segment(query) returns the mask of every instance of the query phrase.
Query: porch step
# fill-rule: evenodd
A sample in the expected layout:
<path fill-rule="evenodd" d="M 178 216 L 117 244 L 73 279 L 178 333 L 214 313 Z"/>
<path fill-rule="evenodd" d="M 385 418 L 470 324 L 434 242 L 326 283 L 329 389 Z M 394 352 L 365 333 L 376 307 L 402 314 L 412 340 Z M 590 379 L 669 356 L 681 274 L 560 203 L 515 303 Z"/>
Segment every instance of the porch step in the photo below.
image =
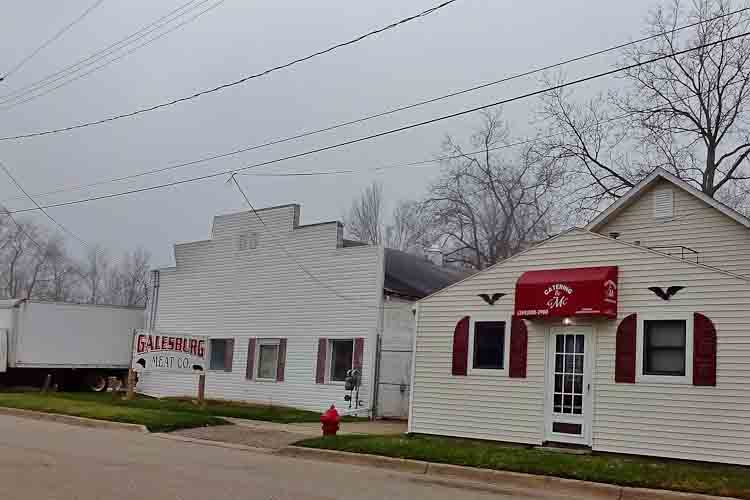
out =
<path fill-rule="evenodd" d="M 552 443 L 539 446 L 535 446 L 534 448 L 539 450 L 548 451 L 571 454 L 574 455 L 588 455 L 592 453 L 591 449 L 587 447 L 575 446 L 570 446 L 557 443 Z"/>

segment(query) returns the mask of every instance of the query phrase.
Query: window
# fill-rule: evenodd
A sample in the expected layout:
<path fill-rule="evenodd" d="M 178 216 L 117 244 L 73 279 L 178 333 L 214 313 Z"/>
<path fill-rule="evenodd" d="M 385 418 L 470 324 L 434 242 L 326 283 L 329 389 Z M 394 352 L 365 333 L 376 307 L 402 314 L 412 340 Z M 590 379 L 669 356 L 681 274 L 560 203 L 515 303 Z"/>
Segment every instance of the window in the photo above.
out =
<path fill-rule="evenodd" d="M 257 233 L 253 232 L 248 233 L 244 233 L 239 235 L 237 245 L 239 251 L 245 251 L 250 249 L 254 249 L 257 247 L 258 239 Z"/>
<path fill-rule="evenodd" d="M 659 219 L 668 219 L 673 217 L 674 213 L 674 193 L 672 189 L 667 188 L 663 188 L 654 191 L 653 197 L 654 209 L 654 218 Z"/>
<path fill-rule="evenodd" d="M 483 321 L 474 323 L 473 364 L 473 368 L 478 369 L 488 369 L 501 370 L 504 368 L 505 334 L 505 322 L 497 321 Z"/>
<path fill-rule="evenodd" d="M 686 320 L 645 320 L 643 328 L 643 375 L 670 376 L 686 376 L 686 355 L 687 335 Z"/>
<path fill-rule="evenodd" d="M 353 362 L 354 340 L 329 340 L 330 350 L 330 381 L 345 381 L 347 373 L 353 366 Z"/>
<path fill-rule="evenodd" d="M 261 341 L 259 346 L 258 355 L 258 366 L 257 379 L 276 379 L 277 375 L 279 350 L 279 345 L 277 341 L 267 342 L 269 341 Z"/>
<path fill-rule="evenodd" d="M 226 370 L 232 367 L 227 366 L 228 351 L 230 348 L 230 339 L 210 339 L 210 357 L 209 370 Z"/>

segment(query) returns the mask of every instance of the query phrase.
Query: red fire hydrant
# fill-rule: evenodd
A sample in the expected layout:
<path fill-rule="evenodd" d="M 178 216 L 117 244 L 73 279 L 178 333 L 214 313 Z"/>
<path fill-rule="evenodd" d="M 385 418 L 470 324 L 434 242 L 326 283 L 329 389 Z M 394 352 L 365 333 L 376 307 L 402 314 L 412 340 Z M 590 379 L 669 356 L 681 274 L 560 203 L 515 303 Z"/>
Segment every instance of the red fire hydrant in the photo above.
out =
<path fill-rule="evenodd" d="M 339 414 L 334 405 L 332 405 L 326 412 L 321 415 L 320 419 L 322 426 L 323 436 L 335 436 L 339 429 L 339 425 L 340 419 Z"/>

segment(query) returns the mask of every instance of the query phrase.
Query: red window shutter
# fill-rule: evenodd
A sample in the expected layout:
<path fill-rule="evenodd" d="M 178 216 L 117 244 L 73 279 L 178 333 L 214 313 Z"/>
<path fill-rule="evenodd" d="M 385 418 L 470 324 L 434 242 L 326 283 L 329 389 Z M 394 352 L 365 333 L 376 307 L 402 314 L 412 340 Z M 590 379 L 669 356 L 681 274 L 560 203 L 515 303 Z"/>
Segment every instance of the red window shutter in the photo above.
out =
<path fill-rule="evenodd" d="M 615 382 L 620 383 L 635 383 L 636 373 L 637 314 L 631 314 L 623 319 L 618 326 L 616 336 Z"/>
<path fill-rule="evenodd" d="M 255 338 L 250 338 L 248 344 L 247 358 L 246 369 L 246 379 L 251 381 L 254 377 L 254 364 L 255 360 L 256 340 Z"/>
<path fill-rule="evenodd" d="M 287 339 L 279 339 L 277 366 L 277 370 L 276 381 L 284 381 L 285 369 L 286 357 L 287 343 Z"/>
<path fill-rule="evenodd" d="M 352 367 L 360 371 L 360 374 L 362 374 L 363 357 L 364 349 L 364 338 L 356 338 L 354 342 L 354 346 L 353 359 Z"/>
<path fill-rule="evenodd" d="M 527 368 L 528 331 L 525 321 L 522 319 L 514 316 L 511 323 L 510 342 L 509 377 L 518 378 L 526 378 Z"/>
<path fill-rule="evenodd" d="M 229 339 L 226 341 L 225 360 L 225 367 L 224 371 L 228 372 L 232 371 L 233 358 L 234 350 L 234 339 Z"/>
<path fill-rule="evenodd" d="M 468 367 L 468 354 L 469 332 L 470 319 L 467 315 L 457 323 L 454 331 L 453 344 L 452 375 L 457 376 L 466 376 Z"/>
<path fill-rule="evenodd" d="M 326 359 L 327 343 L 327 338 L 319 338 L 318 345 L 317 361 L 316 370 L 316 384 L 325 384 Z"/>
<path fill-rule="evenodd" d="M 693 334 L 694 338 L 693 359 L 693 385 L 700 386 L 716 386 L 717 352 L 717 333 L 713 322 L 707 317 L 699 313 L 694 313 L 694 329 Z"/>

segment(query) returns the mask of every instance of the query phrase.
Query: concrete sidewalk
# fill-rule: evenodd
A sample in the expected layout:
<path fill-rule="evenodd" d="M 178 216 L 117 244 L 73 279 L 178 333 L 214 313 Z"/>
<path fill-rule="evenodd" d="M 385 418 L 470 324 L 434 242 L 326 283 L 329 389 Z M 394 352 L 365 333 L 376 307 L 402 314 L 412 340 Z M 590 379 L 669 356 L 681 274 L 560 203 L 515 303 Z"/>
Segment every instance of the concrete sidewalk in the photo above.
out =
<path fill-rule="evenodd" d="M 182 430 L 172 433 L 184 437 L 242 445 L 273 450 L 279 449 L 301 440 L 322 435 L 320 423 L 300 423 L 286 424 L 231 418 L 226 419 L 236 425 L 208 427 Z M 401 434 L 406 432 L 406 423 L 399 421 L 364 421 L 362 422 L 347 422 L 341 423 L 340 434 Z"/>

